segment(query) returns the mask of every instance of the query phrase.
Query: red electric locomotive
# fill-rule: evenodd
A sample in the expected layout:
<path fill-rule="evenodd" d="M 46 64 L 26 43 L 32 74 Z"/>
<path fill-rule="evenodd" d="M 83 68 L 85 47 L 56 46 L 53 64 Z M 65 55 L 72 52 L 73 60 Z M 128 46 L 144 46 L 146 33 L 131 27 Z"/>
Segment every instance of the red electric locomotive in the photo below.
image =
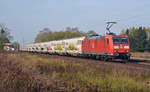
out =
<path fill-rule="evenodd" d="M 115 59 L 124 59 L 129 60 L 131 55 L 130 52 L 130 45 L 129 40 L 127 35 L 116 35 L 113 33 L 109 32 L 106 36 L 98 36 L 98 35 L 86 37 L 82 42 L 82 50 L 83 54 L 89 57 L 89 56 L 102 59 L 108 61 L 106 60 Z"/>
<path fill-rule="evenodd" d="M 105 60 L 114 59 L 130 59 L 130 49 L 128 36 L 122 36 L 112 35 L 109 34 L 105 36 L 90 36 L 84 39 L 82 43 L 82 50 L 83 54 L 89 56 L 93 56 L 97 58 L 100 58 Z"/>

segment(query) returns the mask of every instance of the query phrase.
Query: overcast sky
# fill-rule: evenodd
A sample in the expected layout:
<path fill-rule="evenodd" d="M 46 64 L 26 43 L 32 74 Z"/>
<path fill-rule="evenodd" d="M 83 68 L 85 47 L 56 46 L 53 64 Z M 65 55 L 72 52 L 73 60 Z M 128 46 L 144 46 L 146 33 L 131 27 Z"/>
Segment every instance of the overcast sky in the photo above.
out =
<path fill-rule="evenodd" d="M 117 33 L 118 33 L 123 29 L 129 28 L 133 26 L 143 26 L 150 27 L 150 0 L 0 0 L 0 23 L 5 24 L 10 30 L 11 34 L 14 38 L 13 42 L 14 41 L 17 41 L 21 43 L 23 43 L 23 39 L 26 44 L 28 43 L 32 43 L 34 40 L 39 31 L 46 27 L 50 28 L 52 30 L 62 30 L 69 26 L 70 27 L 77 27 L 81 30 L 85 32 L 92 29 L 93 30 L 100 34 L 104 34 L 106 30 L 105 29 L 106 25 L 105 22 L 108 21 L 116 21 L 119 23 L 113 27 L 112 30 Z"/>

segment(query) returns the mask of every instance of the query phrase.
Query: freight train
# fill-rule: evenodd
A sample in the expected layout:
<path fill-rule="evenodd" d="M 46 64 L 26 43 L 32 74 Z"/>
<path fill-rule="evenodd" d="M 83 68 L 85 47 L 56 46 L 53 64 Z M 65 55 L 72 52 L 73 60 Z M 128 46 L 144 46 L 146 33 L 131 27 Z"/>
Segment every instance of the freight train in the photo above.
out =
<path fill-rule="evenodd" d="M 51 54 L 55 54 L 71 56 L 89 57 L 90 57 L 107 61 L 110 60 L 114 59 L 118 59 L 129 60 L 131 55 L 130 52 L 130 46 L 129 39 L 127 35 L 115 35 L 114 33 L 110 33 L 105 36 L 95 35 L 91 35 L 87 37 L 80 37 L 68 39 L 54 41 L 44 42 L 32 44 L 26 45 L 20 48 L 20 50 L 25 52 L 40 53 Z"/>

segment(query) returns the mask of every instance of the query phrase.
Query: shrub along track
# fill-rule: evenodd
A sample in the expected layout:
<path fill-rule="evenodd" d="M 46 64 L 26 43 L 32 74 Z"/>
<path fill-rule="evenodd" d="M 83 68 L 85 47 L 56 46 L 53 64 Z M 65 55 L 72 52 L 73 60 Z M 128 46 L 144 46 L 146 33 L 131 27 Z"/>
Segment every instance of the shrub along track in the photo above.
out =
<path fill-rule="evenodd" d="M 146 72 L 150 72 L 150 60 L 141 60 L 131 59 L 130 61 L 122 62 L 121 60 L 119 61 L 103 61 L 90 58 L 86 58 L 67 56 L 54 55 L 40 54 L 36 54 L 39 56 L 46 58 L 60 58 L 58 59 L 69 61 L 76 62 L 84 64 L 93 64 L 105 66 L 114 68 L 119 69 L 124 69 L 133 70 L 138 71 L 136 70 L 143 72 L 143 71 Z"/>
<path fill-rule="evenodd" d="M 150 84 L 149 82 L 150 68 L 145 65 L 139 64 L 138 65 L 136 61 L 127 63 L 106 62 L 98 60 L 85 58 L 72 57 L 53 55 L 40 54 L 20 53 L 16 53 L 12 54 L 8 53 L 9 54 L 0 54 L 0 59 L 1 63 L 0 64 L 1 68 L 0 75 L 1 73 L 0 78 L 2 82 L 1 85 L 4 84 L 6 85 L 0 86 L 0 88 L 4 88 L 4 92 L 6 92 L 6 89 L 11 90 L 11 92 L 45 92 L 150 92 L 149 86 Z M 63 90 L 61 91 L 55 91 L 57 90 Z M 49 91 L 52 90 L 54 91 Z M 69 91 L 64 91 L 67 90 Z"/>

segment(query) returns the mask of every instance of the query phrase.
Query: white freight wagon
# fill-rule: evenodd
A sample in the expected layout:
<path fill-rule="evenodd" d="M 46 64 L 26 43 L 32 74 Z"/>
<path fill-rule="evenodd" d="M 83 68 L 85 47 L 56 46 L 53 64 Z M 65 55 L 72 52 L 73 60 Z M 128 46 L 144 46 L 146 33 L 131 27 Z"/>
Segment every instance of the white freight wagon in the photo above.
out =
<path fill-rule="evenodd" d="M 46 42 L 31 44 L 27 45 L 21 48 L 22 51 L 36 52 L 47 53 L 53 54 L 53 53 L 70 55 L 74 55 L 74 56 L 78 55 L 82 53 L 82 41 L 86 38 L 84 37 L 78 37 L 74 38 L 68 39 L 53 41 Z"/>

